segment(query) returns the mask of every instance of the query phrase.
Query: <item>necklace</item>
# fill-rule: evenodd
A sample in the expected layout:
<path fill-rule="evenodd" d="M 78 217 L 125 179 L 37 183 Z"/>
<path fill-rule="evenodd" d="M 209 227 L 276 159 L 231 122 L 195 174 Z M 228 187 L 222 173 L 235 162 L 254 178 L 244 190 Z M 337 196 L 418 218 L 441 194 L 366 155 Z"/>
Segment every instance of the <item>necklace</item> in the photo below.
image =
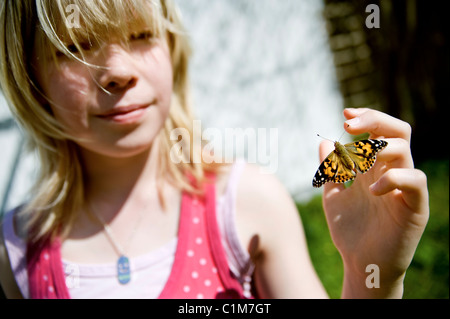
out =
<path fill-rule="evenodd" d="M 106 236 L 114 248 L 117 253 L 118 253 L 119 257 L 117 261 L 117 276 L 119 283 L 123 285 L 128 283 L 131 279 L 131 269 L 129 259 L 126 255 L 125 251 L 120 244 L 115 241 L 112 230 L 109 225 L 105 222 L 103 220 L 100 216 L 95 213 L 88 207 L 89 213 L 95 217 L 100 223 L 102 225 L 105 232 Z M 138 220 L 134 227 L 132 232 L 128 240 L 128 245 L 130 244 L 133 237 L 134 236 L 142 218 L 142 212 L 139 216 Z"/>

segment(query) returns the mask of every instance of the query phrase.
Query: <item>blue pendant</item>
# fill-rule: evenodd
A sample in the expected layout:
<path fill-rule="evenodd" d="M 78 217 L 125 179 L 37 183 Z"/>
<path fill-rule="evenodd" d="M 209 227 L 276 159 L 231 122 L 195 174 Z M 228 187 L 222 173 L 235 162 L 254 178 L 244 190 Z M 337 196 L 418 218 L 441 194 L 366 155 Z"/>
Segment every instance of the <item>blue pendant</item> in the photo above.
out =
<path fill-rule="evenodd" d="M 119 257 L 117 264 L 117 271 L 118 279 L 120 284 L 126 284 L 130 281 L 131 277 L 131 273 L 129 260 L 125 255 L 124 257 L 123 255 Z"/>

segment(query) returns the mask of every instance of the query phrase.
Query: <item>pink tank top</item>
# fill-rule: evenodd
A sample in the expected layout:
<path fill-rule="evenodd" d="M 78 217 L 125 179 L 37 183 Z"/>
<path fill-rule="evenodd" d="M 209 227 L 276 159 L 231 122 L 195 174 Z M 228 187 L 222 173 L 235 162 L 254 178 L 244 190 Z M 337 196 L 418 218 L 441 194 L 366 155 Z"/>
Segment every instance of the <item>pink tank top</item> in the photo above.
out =
<path fill-rule="evenodd" d="M 187 299 L 202 298 L 242 298 L 251 297 L 249 290 L 242 287 L 249 288 L 249 283 L 242 283 L 231 272 L 228 263 L 216 217 L 215 180 L 211 178 L 211 182 L 205 185 L 205 196 L 200 196 L 183 193 L 181 207 L 178 240 L 175 257 L 169 278 L 159 296 L 160 299 L 179 298 Z M 71 298 L 66 283 L 60 251 L 60 242 L 57 238 L 52 243 L 47 242 L 43 245 L 38 247 L 27 247 L 27 265 L 29 292 L 31 298 Z"/>

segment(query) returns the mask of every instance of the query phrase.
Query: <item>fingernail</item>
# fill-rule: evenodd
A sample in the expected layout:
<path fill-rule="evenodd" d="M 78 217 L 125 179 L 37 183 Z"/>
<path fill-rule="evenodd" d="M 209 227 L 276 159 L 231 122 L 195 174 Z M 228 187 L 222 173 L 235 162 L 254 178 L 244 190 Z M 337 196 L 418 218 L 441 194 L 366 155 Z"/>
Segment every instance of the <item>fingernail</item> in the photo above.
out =
<path fill-rule="evenodd" d="M 348 120 L 345 122 L 348 126 L 352 126 L 353 127 L 358 125 L 360 121 L 360 118 L 359 117 L 355 117 L 355 118 Z"/>
<path fill-rule="evenodd" d="M 364 111 L 363 109 L 357 108 L 346 108 L 345 110 L 356 115 L 356 114 L 358 115 L 363 113 Z"/>

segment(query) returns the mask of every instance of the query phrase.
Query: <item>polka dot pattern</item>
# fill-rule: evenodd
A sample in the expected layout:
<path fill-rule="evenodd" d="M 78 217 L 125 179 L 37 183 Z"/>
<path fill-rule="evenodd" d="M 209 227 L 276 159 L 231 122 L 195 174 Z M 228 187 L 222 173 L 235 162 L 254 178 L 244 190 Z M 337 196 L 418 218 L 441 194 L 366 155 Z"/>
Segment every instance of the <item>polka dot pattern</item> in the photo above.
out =
<path fill-rule="evenodd" d="M 30 298 L 37 299 L 46 299 L 69 298 L 68 290 L 65 284 L 65 279 L 62 267 L 60 252 L 60 243 L 58 238 L 52 242 L 42 246 L 44 247 L 40 250 L 37 250 L 30 247 L 26 247 L 36 255 L 27 256 L 31 261 L 27 266 L 29 281 Z"/>
<path fill-rule="evenodd" d="M 230 298 L 252 298 L 250 291 L 251 283 L 251 278 L 244 283 L 238 282 L 231 274 L 222 245 L 220 232 L 215 217 L 215 207 L 208 206 L 208 202 L 204 198 L 200 199 L 193 195 L 193 199 L 188 195 L 184 194 L 181 215 L 177 250 L 173 267 L 176 271 L 172 273 L 166 286 L 160 298 L 195 299 Z M 214 187 L 207 197 L 214 194 Z"/>
<path fill-rule="evenodd" d="M 214 297 L 217 292 L 225 291 L 218 275 L 217 267 L 214 266 L 214 260 L 210 250 L 204 215 L 205 212 L 201 202 L 195 198 L 191 201 L 193 207 L 190 218 L 186 219 L 189 223 L 182 225 L 189 228 L 189 236 L 179 240 L 187 240 L 187 248 L 184 255 L 188 257 L 184 261 L 183 271 L 189 275 L 182 276 L 183 280 L 182 285 L 182 298 L 190 298 L 201 299 Z"/>

